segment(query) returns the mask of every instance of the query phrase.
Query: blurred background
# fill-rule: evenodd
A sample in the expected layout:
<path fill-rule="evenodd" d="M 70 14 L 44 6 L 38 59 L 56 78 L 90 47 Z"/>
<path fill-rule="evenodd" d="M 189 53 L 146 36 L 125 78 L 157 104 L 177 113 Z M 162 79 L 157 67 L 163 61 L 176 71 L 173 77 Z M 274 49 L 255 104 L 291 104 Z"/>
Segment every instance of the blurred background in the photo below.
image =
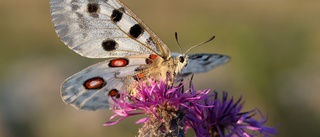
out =
<path fill-rule="evenodd" d="M 242 94 L 245 101 L 245 110 L 259 108 L 269 118 L 267 126 L 276 126 L 279 132 L 277 136 L 286 137 L 301 136 L 316 137 L 320 136 L 320 104 L 320 53 L 320 1 L 314 0 L 269 0 L 265 1 L 257 0 L 196 0 L 192 1 L 178 0 L 164 0 L 160 1 L 140 0 L 123 0 L 123 2 L 145 21 L 174 52 L 180 52 L 174 37 L 174 32 L 178 32 L 181 45 L 184 51 L 193 45 L 200 43 L 215 35 L 216 39 L 209 43 L 195 49 L 191 53 L 205 52 L 226 54 L 233 58 L 229 63 L 205 74 L 195 75 L 194 82 L 196 89 L 210 89 L 220 91 L 227 91 L 238 99 Z M 140 125 L 133 124 L 140 117 L 135 117 L 127 119 L 114 126 L 106 127 L 101 126 L 112 115 L 109 110 L 90 112 L 77 110 L 65 104 L 60 97 L 60 85 L 66 78 L 88 66 L 102 60 L 84 58 L 72 51 L 60 41 L 55 32 L 51 22 L 49 0 L 8 0 L 0 2 L 0 40 L 1 44 L 0 61 L 0 137 L 43 137 L 72 136 L 83 137 L 92 136 L 96 137 L 117 136 L 135 136 Z"/>

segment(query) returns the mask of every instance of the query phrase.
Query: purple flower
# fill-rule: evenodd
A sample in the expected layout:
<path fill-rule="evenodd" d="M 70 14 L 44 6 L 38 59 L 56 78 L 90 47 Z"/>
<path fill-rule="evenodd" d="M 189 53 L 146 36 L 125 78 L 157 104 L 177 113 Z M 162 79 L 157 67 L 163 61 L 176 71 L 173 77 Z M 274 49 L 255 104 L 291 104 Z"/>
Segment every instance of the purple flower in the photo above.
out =
<path fill-rule="evenodd" d="M 103 125 L 108 126 L 113 125 L 126 118 L 130 116 L 141 114 L 147 115 L 147 117 L 139 120 L 135 123 L 146 123 L 140 130 L 140 135 L 143 136 L 147 135 L 160 136 L 165 136 L 170 135 L 175 136 L 179 135 L 184 134 L 184 115 L 190 111 L 192 106 L 198 106 L 198 101 L 208 98 L 207 93 L 208 95 L 209 90 L 195 90 L 191 88 L 185 91 L 184 90 L 184 86 L 181 82 L 178 86 L 170 86 L 165 82 L 162 81 L 158 82 L 150 80 L 146 83 L 141 83 L 137 86 L 136 91 L 134 95 L 125 94 L 120 96 L 119 100 L 114 100 L 113 111 L 115 114 L 111 117 L 109 121 Z M 121 117 L 115 121 L 114 119 L 118 117 Z M 149 133 L 142 133 L 147 132 Z"/>
<path fill-rule="evenodd" d="M 227 92 L 223 92 L 222 100 L 218 98 L 218 93 L 214 91 L 215 99 L 205 99 L 202 106 L 200 105 L 192 109 L 195 110 L 194 111 L 186 115 L 186 126 L 191 127 L 195 130 L 197 136 L 226 137 L 235 137 L 242 136 L 246 137 L 255 136 L 268 136 L 277 133 L 275 129 L 270 127 L 264 126 L 267 120 L 261 113 L 258 109 L 256 109 L 246 112 L 241 112 L 243 103 L 241 101 L 242 98 L 239 98 L 236 102 L 232 97 L 228 99 L 228 95 Z M 253 118 L 253 116 L 258 113 L 262 119 L 259 121 Z M 205 106 L 214 106 L 212 107 L 203 107 Z"/>
<path fill-rule="evenodd" d="M 184 91 L 184 85 L 182 82 L 177 86 L 169 86 L 165 81 L 155 81 L 150 79 L 146 82 L 140 82 L 136 87 L 134 93 L 120 95 L 120 99 L 114 99 L 113 109 L 114 115 L 103 125 L 108 126 L 113 125 L 128 117 L 143 114 L 147 116 L 139 120 L 135 123 L 145 123 L 139 131 L 139 136 L 184 136 L 185 132 L 192 128 L 195 132 L 197 136 L 223 137 L 252 136 L 269 136 L 277 131 L 273 128 L 265 126 L 264 125 L 267 119 L 263 117 L 260 111 L 256 109 L 246 112 L 241 112 L 243 103 L 242 103 L 241 98 L 235 101 L 231 98 L 228 99 L 228 94 L 224 91 L 221 99 L 218 98 L 218 93 L 209 94 L 209 90 L 195 90 L 191 82 L 188 89 Z M 261 116 L 260 122 L 252 117 L 257 114 Z"/>

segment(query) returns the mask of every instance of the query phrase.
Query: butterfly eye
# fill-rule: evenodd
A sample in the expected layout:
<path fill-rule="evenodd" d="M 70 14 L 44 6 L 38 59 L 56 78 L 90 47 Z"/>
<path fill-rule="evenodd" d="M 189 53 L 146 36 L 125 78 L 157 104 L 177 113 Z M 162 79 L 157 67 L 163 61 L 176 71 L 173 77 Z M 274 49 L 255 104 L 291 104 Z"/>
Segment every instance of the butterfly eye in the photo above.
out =
<path fill-rule="evenodd" d="M 180 62 L 183 63 L 185 59 L 183 56 L 180 56 L 179 59 Z"/>

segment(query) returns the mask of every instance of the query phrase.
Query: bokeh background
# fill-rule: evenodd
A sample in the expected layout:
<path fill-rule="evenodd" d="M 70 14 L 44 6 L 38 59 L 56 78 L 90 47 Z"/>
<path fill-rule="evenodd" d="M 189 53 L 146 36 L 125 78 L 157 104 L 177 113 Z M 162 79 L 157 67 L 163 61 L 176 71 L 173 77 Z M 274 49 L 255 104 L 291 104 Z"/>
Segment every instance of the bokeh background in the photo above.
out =
<path fill-rule="evenodd" d="M 229 63 L 205 74 L 195 75 L 194 84 L 197 89 L 210 89 L 220 91 L 227 91 L 238 99 L 242 94 L 245 101 L 245 110 L 258 108 L 269 117 L 267 126 L 276 126 L 279 132 L 277 136 L 288 137 L 301 136 L 316 137 L 320 136 L 320 94 L 319 90 L 320 86 L 320 1 L 314 0 L 197 0 L 190 1 L 180 0 L 164 0 L 160 1 L 140 0 L 122 0 L 152 28 L 173 51 L 180 52 L 174 37 L 174 32 L 178 32 L 181 44 L 184 51 L 190 47 L 206 40 L 214 34 L 217 38 L 209 43 L 191 51 L 191 53 L 205 52 L 226 54 L 233 58 Z M 55 137 L 60 136 L 64 137 L 75 136 L 80 137 L 135 136 L 140 125 L 133 124 L 139 117 L 130 118 L 112 127 L 103 127 L 102 125 L 111 115 L 109 110 L 90 112 L 77 110 L 63 103 L 60 97 L 59 89 L 61 84 L 66 78 L 92 64 L 103 60 L 89 59 L 80 56 L 66 47 L 58 38 L 51 22 L 49 4 L 49 0 L 2 0 L 0 4 L 0 42 L 1 46 L 0 53 L 0 137 Z"/>

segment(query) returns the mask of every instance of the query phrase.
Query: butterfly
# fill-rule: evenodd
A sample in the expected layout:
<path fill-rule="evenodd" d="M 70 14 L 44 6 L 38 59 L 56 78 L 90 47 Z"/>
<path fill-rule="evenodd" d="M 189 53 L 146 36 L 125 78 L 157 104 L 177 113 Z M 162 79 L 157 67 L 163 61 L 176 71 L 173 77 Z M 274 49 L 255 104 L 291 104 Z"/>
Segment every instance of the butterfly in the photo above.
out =
<path fill-rule="evenodd" d="M 225 63 L 229 60 L 228 56 L 217 54 L 185 54 L 171 53 L 169 49 L 151 29 L 126 6 L 120 0 L 50 0 L 51 14 L 55 30 L 62 42 L 72 50 L 84 57 L 93 58 L 106 58 L 106 60 L 88 67 L 65 80 L 61 88 L 61 95 L 64 102 L 82 110 L 88 110 L 109 109 L 114 99 L 117 99 L 124 92 L 128 92 L 132 89 L 135 82 L 139 81 L 143 81 L 149 78 L 155 78 L 159 80 L 164 80 L 168 77 L 169 81 L 174 82 L 194 73 L 205 72 Z"/>

